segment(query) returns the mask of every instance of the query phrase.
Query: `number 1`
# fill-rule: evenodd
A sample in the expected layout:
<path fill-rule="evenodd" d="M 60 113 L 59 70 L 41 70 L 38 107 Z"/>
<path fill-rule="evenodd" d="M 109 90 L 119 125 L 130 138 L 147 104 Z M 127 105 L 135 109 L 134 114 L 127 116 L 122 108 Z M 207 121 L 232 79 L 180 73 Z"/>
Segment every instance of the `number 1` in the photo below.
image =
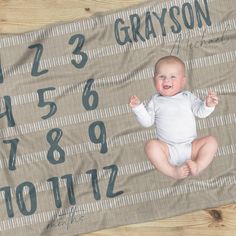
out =
<path fill-rule="evenodd" d="M 3 75 L 2 71 L 1 62 L 0 63 L 0 83 L 3 83 Z"/>

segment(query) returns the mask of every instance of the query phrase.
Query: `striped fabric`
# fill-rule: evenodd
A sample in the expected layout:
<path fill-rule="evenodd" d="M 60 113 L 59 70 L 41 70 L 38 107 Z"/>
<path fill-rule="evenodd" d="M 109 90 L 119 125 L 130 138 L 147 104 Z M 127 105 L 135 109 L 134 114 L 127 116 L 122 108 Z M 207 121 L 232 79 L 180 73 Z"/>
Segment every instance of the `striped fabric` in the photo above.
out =
<path fill-rule="evenodd" d="M 50 25 L 39 30 L 20 34 L 0 36 L 0 227 L 0 235 L 73 235 L 116 226 L 164 218 L 206 208 L 214 207 L 235 202 L 236 190 L 235 168 L 236 164 L 236 109 L 235 102 L 236 84 L 235 80 L 236 68 L 236 20 L 235 16 L 236 4 L 234 0 L 155 0 L 114 12 L 109 12 L 62 24 Z M 147 159 L 144 150 L 144 145 L 147 141 L 156 137 L 155 127 L 143 128 L 137 122 L 128 105 L 129 96 L 137 94 L 145 104 L 155 91 L 152 80 L 154 65 L 158 58 L 171 54 L 180 57 L 186 64 L 188 79 L 187 89 L 201 98 L 205 98 L 209 90 L 215 91 L 221 100 L 213 114 L 207 118 L 197 120 L 198 137 L 211 134 L 217 138 L 219 146 L 214 162 L 197 177 L 190 176 L 183 180 L 176 181 L 158 172 Z"/>

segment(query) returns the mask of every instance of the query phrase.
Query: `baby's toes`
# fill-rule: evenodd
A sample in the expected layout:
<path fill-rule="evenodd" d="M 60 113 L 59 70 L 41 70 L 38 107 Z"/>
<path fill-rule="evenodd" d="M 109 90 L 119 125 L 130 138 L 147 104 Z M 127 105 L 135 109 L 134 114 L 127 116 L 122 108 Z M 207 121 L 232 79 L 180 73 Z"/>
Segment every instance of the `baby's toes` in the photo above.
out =
<path fill-rule="evenodd" d="M 182 166 L 183 171 L 189 173 L 190 171 L 189 166 L 185 164 L 185 165 Z"/>
<path fill-rule="evenodd" d="M 182 178 L 184 178 L 188 176 L 190 172 L 189 167 L 186 165 L 184 165 L 180 167 L 180 174 Z"/>

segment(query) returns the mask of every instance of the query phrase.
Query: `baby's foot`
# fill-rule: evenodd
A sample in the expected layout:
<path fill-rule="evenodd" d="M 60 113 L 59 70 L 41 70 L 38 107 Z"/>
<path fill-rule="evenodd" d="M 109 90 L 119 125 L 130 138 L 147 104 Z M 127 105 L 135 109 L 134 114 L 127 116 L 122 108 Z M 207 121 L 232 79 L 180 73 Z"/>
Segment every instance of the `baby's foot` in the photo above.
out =
<path fill-rule="evenodd" d="M 192 175 L 195 176 L 199 174 L 199 172 L 198 168 L 197 163 L 191 160 L 188 160 L 187 163 L 188 166 Z"/>
<path fill-rule="evenodd" d="M 182 179 L 186 178 L 189 174 L 190 173 L 190 169 L 189 169 L 188 165 L 185 164 L 181 166 L 175 168 L 175 173 L 174 178 L 177 179 Z"/>

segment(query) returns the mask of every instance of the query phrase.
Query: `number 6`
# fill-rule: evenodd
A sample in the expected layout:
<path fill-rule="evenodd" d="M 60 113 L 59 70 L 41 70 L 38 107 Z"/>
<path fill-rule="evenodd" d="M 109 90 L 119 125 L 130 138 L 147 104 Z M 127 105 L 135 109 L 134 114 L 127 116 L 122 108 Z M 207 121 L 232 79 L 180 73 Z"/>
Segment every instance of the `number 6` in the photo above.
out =
<path fill-rule="evenodd" d="M 84 106 L 86 110 L 93 110 L 97 108 L 99 100 L 98 95 L 99 94 L 95 91 L 91 91 L 91 87 L 93 82 L 94 82 L 94 79 L 88 79 L 83 92 L 82 98 L 83 106 Z M 91 96 L 93 99 L 91 106 L 89 102 L 90 99 Z"/>

